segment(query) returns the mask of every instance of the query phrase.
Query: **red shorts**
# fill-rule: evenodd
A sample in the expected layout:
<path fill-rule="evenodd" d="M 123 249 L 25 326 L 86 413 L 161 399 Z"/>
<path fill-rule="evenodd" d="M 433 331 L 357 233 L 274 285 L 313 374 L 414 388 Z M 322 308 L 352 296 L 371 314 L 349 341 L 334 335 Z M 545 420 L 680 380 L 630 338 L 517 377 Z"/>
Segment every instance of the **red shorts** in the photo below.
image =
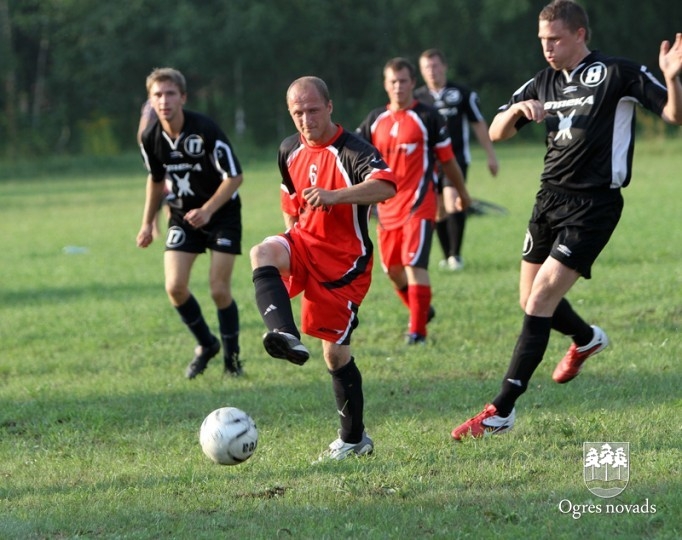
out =
<path fill-rule="evenodd" d="M 338 268 L 331 259 L 327 265 L 314 264 L 310 261 L 321 259 L 320 254 L 312 255 L 309 249 L 296 233 L 298 229 L 292 228 L 287 234 L 276 237 L 278 241 L 283 241 L 290 253 L 290 276 L 282 278 L 292 299 L 303 291 L 301 302 L 301 321 L 300 328 L 303 333 L 326 341 L 349 346 L 352 332 L 358 325 L 358 312 L 360 304 L 368 292 L 371 281 L 372 265 L 350 282 L 339 287 L 331 287 L 324 285 L 339 279 Z"/>
<path fill-rule="evenodd" d="M 402 227 L 388 230 L 378 227 L 377 236 L 382 266 L 385 272 L 392 266 L 409 266 L 427 269 L 430 255 L 434 224 L 432 220 L 416 218 L 410 218 Z"/>

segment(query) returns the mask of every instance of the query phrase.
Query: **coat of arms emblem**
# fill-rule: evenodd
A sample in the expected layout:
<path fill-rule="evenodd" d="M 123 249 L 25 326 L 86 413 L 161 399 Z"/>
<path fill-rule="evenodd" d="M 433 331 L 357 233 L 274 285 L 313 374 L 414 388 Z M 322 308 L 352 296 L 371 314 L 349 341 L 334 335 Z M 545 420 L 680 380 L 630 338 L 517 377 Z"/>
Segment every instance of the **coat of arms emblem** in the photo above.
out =
<path fill-rule="evenodd" d="M 629 442 L 584 442 L 583 447 L 583 470 L 584 482 L 591 493 L 602 498 L 610 498 L 615 497 L 624 491 L 629 481 Z"/>

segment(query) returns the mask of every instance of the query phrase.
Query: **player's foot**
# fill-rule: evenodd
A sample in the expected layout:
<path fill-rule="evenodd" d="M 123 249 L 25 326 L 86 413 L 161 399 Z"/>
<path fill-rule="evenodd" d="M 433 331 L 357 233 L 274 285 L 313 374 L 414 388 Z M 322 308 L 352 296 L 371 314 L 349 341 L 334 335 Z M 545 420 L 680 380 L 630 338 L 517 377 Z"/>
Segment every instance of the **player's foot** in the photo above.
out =
<path fill-rule="evenodd" d="M 407 345 L 425 345 L 426 343 L 426 337 L 420 334 L 416 333 L 411 333 L 407 335 L 406 342 Z"/>
<path fill-rule="evenodd" d="M 459 256 L 449 256 L 447 259 L 439 261 L 439 269 L 452 272 L 456 272 L 461 270 L 464 268 L 464 264 L 463 259 Z"/>
<path fill-rule="evenodd" d="M 239 352 L 234 352 L 230 355 L 224 357 L 224 375 L 235 377 L 239 377 L 243 374 L 243 370 L 242 365 L 239 359 Z"/>
<path fill-rule="evenodd" d="M 429 306 L 429 308 L 427 318 L 427 324 L 431 322 L 434 317 L 436 316 L 436 312 L 433 306 Z"/>
<path fill-rule="evenodd" d="M 462 424 L 453 430 L 451 434 L 452 438 L 459 441 L 468 436 L 475 438 L 479 438 L 504 433 L 512 429 L 515 421 L 515 409 L 506 417 L 498 416 L 496 407 L 491 404 L 487 404 L 482 412 Z"/>
<path fill-rule="evenodd" d="M 428 310 L 426 323 L 428 324 L 435 318 L 436 314 L 436 312 L 434 308 L 430 305 Z M 409 336 L 409 330 L 411 326 L 411 317 L 408 321 L 407 329 L 408 329 L 406 336 Z"/>
<path fill-rule="evenodd" d="M 284 359 L 297 365 L 302 365 L 309 359 L 309 352 L 306 347 L 302 344 L 300 340 L 293 335 L 285 332 L 280 332 L 276 330 L 264 333 L 263 340 L 264 346 L 269 355 L 275 358 Z"/>
<path fill-rule="evenodd" d="M 217 355 L 220 349 L 220 341 L 215 337 L 212 345 L 206 347 L 199 345 L 194 349 L 195 356 L 191 363 L 188 366 L 186 370 L 186 376 L 188 379 L 192 379 L 204 372 L 210 359 Z"/>
<path fill-rule="evenodd" d="M 586 346 L 579 347 L 573 342 L 563 359 L 559 362 L 554 371 L 552 377 L 554 381 L 560 384 L 569 382 L 579 374 L 585 361 L 592 356 L 600 352 L 609 345 L 608 337 L 602 329 L 596 326 L 592 326 L 593 332 L 593 338 Z"/>
<path fill-rule="evenodd" d="M 328 449 L 323 452 L 318 459 L 318 462 L 329 460 L 335 460 L 340 461 L 352 455 L 357 456 L 371 455 L 374 450 L 374 444 L 371 438 L 363 431 L 361 442 L 355 443 L 346 443 L 339 437 L 329 445 Z"/>

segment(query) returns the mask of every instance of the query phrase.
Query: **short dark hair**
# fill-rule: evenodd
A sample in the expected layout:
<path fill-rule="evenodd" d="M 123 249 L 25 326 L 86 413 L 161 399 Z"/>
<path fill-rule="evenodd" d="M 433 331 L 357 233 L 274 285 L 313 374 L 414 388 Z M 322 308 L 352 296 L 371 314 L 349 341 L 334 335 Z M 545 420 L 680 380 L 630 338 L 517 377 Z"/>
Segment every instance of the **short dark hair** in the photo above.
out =
<path fill-rule="evenodd" d="M 394 71 L 400 71 L 404 69 L 408 69 L 411 79 L 416 80 L 416 69 L 413 63 L 406 58 L 402 57 L 394 57 L 387 62 L 384 67 L 384 73 L 388 68 Z"/>
<path fill-rule="evenodd" d="M 420 58 L 424 58 L 428 59 L 436 57 L 444 64 L 448 64 L 447 63 L 444 53 L 439 49 L 435 48 L 431 48 L 426 50 L 421 53 Z"/>
<path fill-rule="evenodd" d="M 576 2 L 572 0 L 553 0 L 550 4 L 546 5 L 541 11 L 539 15 L 539 20 L 542 21 L 552 22 L 558 20 L 563 21 L 570 31 L 574 33 L 580 28 L 585 28 L 585 43 L 589 42 L 591 35 L 591 30 L 589 24 L 589 19 L 586 10 Z"/>
<path fill-rule="evenodd" d="M 170 82 L 174 84 L 178 87 L 181 94 L 186 94 L 186 82 L 185 78 L 181 72 L 173 68 L 167 67 L 162 68 L 156 68 L 147 76 L 146 85 L 147 92 L 149 93 L 153 84 L 157 82 Z"/>

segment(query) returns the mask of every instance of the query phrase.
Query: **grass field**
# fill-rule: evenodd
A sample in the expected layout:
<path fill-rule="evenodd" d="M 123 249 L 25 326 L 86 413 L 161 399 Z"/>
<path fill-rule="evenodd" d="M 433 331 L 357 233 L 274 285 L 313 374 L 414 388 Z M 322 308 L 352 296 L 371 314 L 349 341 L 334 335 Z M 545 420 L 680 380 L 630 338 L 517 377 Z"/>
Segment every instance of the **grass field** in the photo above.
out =
<path fill-rule="evenodd" d="M 133 538 L 295 538 L 299 539 L 480 538 L 680 538 L 682 534 L 682 396 L 682 314 L 681 139 L 638 143 L 633 184 L 625 192 L 625 214 L 612 240 L 596 264 L 591 281 L 581 280 L 568 297 L 580 313 L 609 332 L 613 346 L 587 364 L 583 374 L 568 385 L 554 385 L 550 374 L 570 342 L 554 334 L 546 356 L 518 405 L 516 429 L 506 435 L 482 441 L 451 442 L 450 429 L 481 409 L 497 392 L 521 323 L 517 286 L 520 249 L 541 166 L 542 147 L 499 145 L 501 174 L 490 179 L 478 153 L 469 178 L 473 197 L 505 206 L 507 214 L 472 217 L 468 225 L 463 273 L 438 272 L 439 248 L 432 252 L 432 279 L 436 312 L 427 346 L 407 348 L 402 339 L 408 317 L 376 263 L 374 284 L 362 308 L 352 347 L 364 378 L 367 429 L 377 445 L 373 457 L 311 465 L 336 434 L 338 423 L 330 383 L 316 340 L 304 340 L 313 357 L 303 368 L 267 357 L 260 342 L 264 328 L 256 309 L 247 256 L 239 259 L 233 286 L 241 317 L 241 343 L 246 375 L 238 380 L 223 378 L 221 361 L 213 361 L 203 376 L 191 382 L 183 378 L 194 344 L 167 301 L 163 288 L 161 242 L 144 251 L 135 247 L 144 194 L 144 175 L 137 155 L 97 162 L 58 160 L 5 167 L 0 178 L 2 234 L 0 273 L 0 539 Z M 200 423 L 211 410 L 226 405 L 241 407 L 257 421 L 260 437 L 257 453 L 237 468 L 213 465 L 201 452 L 197 436 Z M 261 163 L 245 163 L 244 203 L 245 249 L 281 228 L 274 154 Z M 595 498 L 583 482 L 583 442 L 630 442 L 630 482 L 616 499 Z M 199 258 L 192 287 L 213 329 L 218 325 L 207 292 L 207 257 Z"/>

